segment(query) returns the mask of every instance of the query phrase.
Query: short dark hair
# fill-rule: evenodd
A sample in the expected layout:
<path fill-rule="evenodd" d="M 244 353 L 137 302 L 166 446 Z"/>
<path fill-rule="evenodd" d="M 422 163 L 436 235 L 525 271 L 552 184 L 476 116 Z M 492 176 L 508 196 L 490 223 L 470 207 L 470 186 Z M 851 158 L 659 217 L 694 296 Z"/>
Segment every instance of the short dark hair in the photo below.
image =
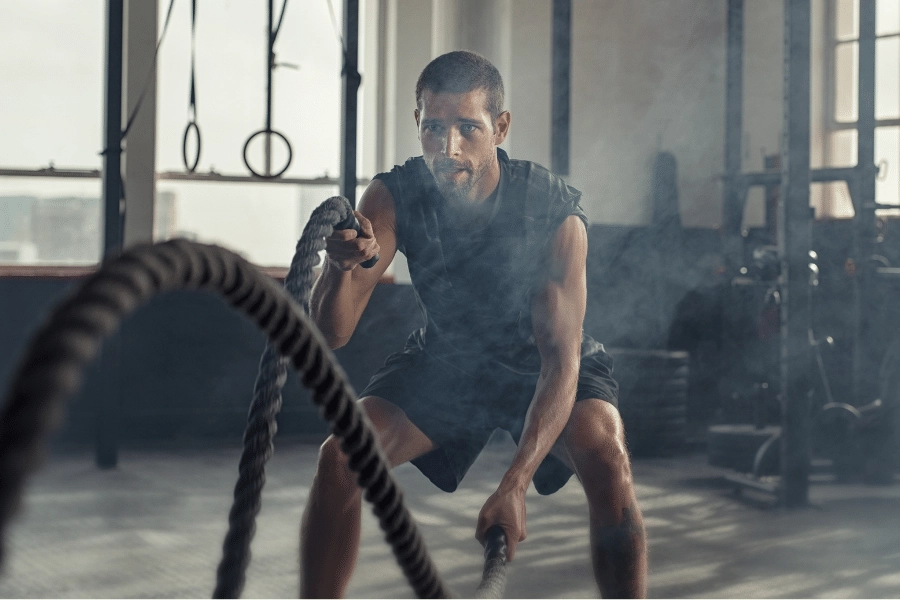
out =
<path fill-rule="evenodd" d="M 422 110 L 422 96 L 425 89 L 438 93 L 444 92 L 455 93 L 464 93 L 477 89 L 484 89 L 487 97 L 487 104 L 486 108 L 493 118 L 497 118 L 503 111 L 504 97 L 504 86 L 499 72 L 491 62 L 482 56 L 470 51 L 453 51 L 434 58 L 421 72 L 416 85 L 416 104 L 418 109 Z"/>

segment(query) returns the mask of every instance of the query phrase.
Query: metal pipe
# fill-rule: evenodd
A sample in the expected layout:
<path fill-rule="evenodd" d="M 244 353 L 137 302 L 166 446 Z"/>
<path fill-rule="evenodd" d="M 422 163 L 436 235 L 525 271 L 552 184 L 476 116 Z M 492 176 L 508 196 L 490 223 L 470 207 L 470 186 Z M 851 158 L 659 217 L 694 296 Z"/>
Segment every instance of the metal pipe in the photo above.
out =
<path fill-rule="evenodd" d="M 107 0 L 107 18 L 104 126 L 105 130 L 105 150 L 103 154 L 103 178 L 102 191 L 104 211 L 104 255 L 115 254 L 121 251 L 123 242 L 122 225 L 122 181 L 121 170 L 123 71 L 124 13 L 124 0 Z"/>
<path fill-rule="evenodd" d="M 105 150 L 103 154 L 102 189 L 102 202 L 104 209 L 104 230 L 103 253 L 106 258 L 119 254 L 123 247 L 123 185 L 121 167 L 123 74 L 124 0 L 107 0 L 106 29 L 105 112 L 104 116 L 105 138 Z M 97 401 L 97 421 L 95 455 L 96 465 L 101 468 L 111 468 L 116 466 L 118 458 L 118 426 L 121 390 L 118 367 L 120 362 L 118 337 L 114 337 L 104 346 L 101 356 L 101 369 L 104 373 L 104 389 Z"/>
<path fill-rule="evenodd" d="M 781 465 L 782 484 L 780 501 L 789 509 L 808 505 L 809 475 L 811 467 L 810 444 L 809 391 L 811 387 L 812 358 L 808 338 L 811 316 L 811 293 L 808 274 L 809 252 L 811 248 L 810 169 L 810 110 L 811 0 L 785 0 L 784 9 L 785 26 L 784 33 L 784 116 L 782 154 L 782 199 L 777 230 L 782 263 L 781 344 L 782 447 Z"/>
<path fill-rule="evenodd" d="M 872 344 L 870 332 L 873 325 L 871 314 L 874 280 L 871 265 L 867 259 L 874 253 L 876 215 L 875 210 L 875 195 L 877 170 L 874 170 L 875 102 L 876 15 L 875 0 L 859 0 L 859 11 L 858 123 L 857 168 L 861 172 L 854 190 L 854 227 L 853 254 L 857 267 L 854 283 L 854 307 L 853 372 L 852 379 L 854 403 L 858 405 L 868 403 L 877 393 L 876 384 L 879 359 Z"/>
<path fill-rule="evenodd" d="M 343 46 L 341 145 L 340 178 L 340 194 L 348 199 L 353 207 L 356 208 L 357 162 L 357 148 L 358 92 L 361 82 L 361 77 L 358 70 L 359 4 L 359 0 L 344 0 L 343 13 Z"/>
<path fill-rule="evenodd" d="M 334 186 L 341 185 L 338 178 L 321 176 L 312 178 L 298 178 L 282 177 L 269 179 L 254 176 L 222 174 L 214 171 L 207 172 L 162 171 L 155 174 L 158 181 L 168 180 L 204 182 L 225 182 L 242 183 Z M 0 177 L 51 178 L 101 179 L 102 171 L 95 169 L 57 169 L 53 167 L 33 169 L 14 169 L 0 168 Z M 357 185 L 365 185 L 372 179 L 367 177 L 360 177 Z"/>
<path fill-rule="evenodd" d="M 780 185 L 783 176 L 781 172 L 750 172 L 748 173 L 739 173 L 732 176 L 725 175 L 725 179 L 731 179 L 739 186 L 759 186 Z M 812 182 L 824 182 L 845 181 L 849 182 L 855 180 L 859 175 L 858 169 L 854 167 L 832 167 L 810 170 L 810 177 Z"/>
<path fill-rule="evenodd" d="M 744 4 L 744 0 L 728 0 L 727 15 L 727 40 L 725 134 L 725 170 L 727 174 L 735 174 L 741 171 L 741 154 L 743 102 Z"/>
<path fill-rule="evenodd" d="M 728 0 L 727 12 L 726 81 L 725 110 L 725 167 L 726 179 L 723 186 L 723 241 L 725 248 L 726 260 L 730 267 L 736 268 L 743 258 L 743 239 L 740 233 L 746 199 L 746 186 L 734 178 L 741 170 L 741 151 L 743 111 L 743 64 L 744 42 L 744 0 Z"/>
<path fill-rule="evenodd" d="M 571 68 L 572 0 L 553 0 L 552 15 L 552 59 L 551 104 L 551 171 L 561 175 L 568 175 L 570 170 Z"/>

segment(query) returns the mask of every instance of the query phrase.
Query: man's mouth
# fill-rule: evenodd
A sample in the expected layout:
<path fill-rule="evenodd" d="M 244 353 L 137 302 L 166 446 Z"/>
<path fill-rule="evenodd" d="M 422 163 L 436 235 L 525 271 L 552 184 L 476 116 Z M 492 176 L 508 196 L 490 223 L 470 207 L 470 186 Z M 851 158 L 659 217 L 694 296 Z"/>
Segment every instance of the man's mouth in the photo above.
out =
<path fill-rule="evenodd" d="M 445 168 L 438 171 L 439 176 L 448 179 L 454 180 L 469 172 L 464 168 Z"/>
<path fill-rule="evenodd" d="M 437 169 L 436 169 L 438 173 L 445 174 L 451 174 L 466 171 L 468 170 L 465 165 L 446 164 L 442 165 L 439 165 Z"/>

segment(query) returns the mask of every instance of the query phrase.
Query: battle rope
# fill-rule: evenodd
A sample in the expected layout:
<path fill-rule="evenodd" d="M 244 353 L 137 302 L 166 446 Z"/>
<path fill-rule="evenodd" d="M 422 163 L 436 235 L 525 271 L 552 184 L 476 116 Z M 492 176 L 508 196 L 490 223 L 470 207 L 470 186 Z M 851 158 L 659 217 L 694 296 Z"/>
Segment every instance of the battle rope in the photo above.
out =
<path fill-rule="evenodd" d="M 261 509 L 261 494 L 265 479 L 265 465 L 274 453 L 272 441 L 277 430 L 276 416 L 282 405 L 282 390 L 286 380 L 288 362 L 270 342 L 263 351 L 244 437 L 244 451 L 240 461 L 239 478 L 234 490 L 234 502 L 229 515 L 229 529 L 223 544 L 223 556 L 218 568 L 214 598 L 238 597 L 243 589 L 246 571 L 250 561 L 250 545 L 255 529 L 255 519 Z M 307 312 L 315 275 L 313 269 L 319 262 L 319 252 L 325 249 L 325 237 L 330 236 L 334 229 L 352 228 L 356 221 L 349 202 L 340 196 L 328 199 L 313 211 L 298 242 L 284 285 L 285 291 Z"/>
<path fill-rule="evenodd" d="M 508 546 L 504 530 L 498 525 L 494 525 L 487 530 L 486 535 L 484 556 L 485 560 L 482 581 L 474 593 L 473 598 L 502 598 L 505 590 L 506 580 L 506 567 Z"/>
<path fill-rule="evenodd" d="M 410 584 L 420 597 L 441 597 L 449 595 L 425 549 L 421 536 L 402 500 L 402 494 L 387 469 L 367 419 L 357 407 L 355 395 L 326 343 L 302 309 L 272 280 L 243 259 L 223 248 L 173 239 L 159 244 L 136 247 L 103 264 L 69 299 L 60 304 L 26 350 L 0 414 L 0 565 L 7 525 L 21 501 L 25 478 L 39 466 L 43 452 L 42 441 L 61 419 L 65 400 L 79 385 L 85 365 L 95 356 L 102 340 L 116 329 L 124 316 L 160 292 L 184 288 L 214 290 L 258 324 L 269 335 L 269 342 L 299 370 L 303 384 L 313 391 L 313 401 L 327 419 L 349 457 L 350 468 L 359 473 L 365 496 L 372 506 Z"/>
<path fill-rule="evenodd" d="M 205 289 L 218 292 L 233 306 L 245 312 L 269 335 L 269 346 L 284 355 L 300 372 L 303 384 L 313 389 L 313 399 L 338 436 L 364 491 L 409 582 L 419 597 L 446 597 L 448 593 L 429 558 L 418 531 L 402 501 L 402 496 L 380 453 L 367 419 L 356 406 L 355 396 L 316 328 L 309 321 L 304 312 L 275 284 L 246 261 L 226 249 L 179 240 L 137 247 L 106 263 L 55 310 L 25 352 L 0 413 L 0 566 L 4 557 L 6 528 L 20 503 L 25 480 L 42 462 L 44 437 L 60 422 L 65 400 L 79 386 L 85 365 L 94 358 L 103 339 L 114 331 L 125 316 L 160 292 L 181 288 Z M 275 431 L 263 419 L 251 417 L 246 438 L 259 456 L 271 455 L 271 436 Z M 496 566 L 485 565 L 485 578 L 504 576 Z M 489 562 L 495 551 L 486 546 L 486 558 Z M 239 573 L 237 586 L 243 584 L 243 571 Z M 330 222 L 343 222 L 343 213 Z M 322 213 L 336 208 L 322 205 Z M 255 483 L 261 492 L 262 478 Z M 252 521 L 247 534 L 252 538 Z"/>

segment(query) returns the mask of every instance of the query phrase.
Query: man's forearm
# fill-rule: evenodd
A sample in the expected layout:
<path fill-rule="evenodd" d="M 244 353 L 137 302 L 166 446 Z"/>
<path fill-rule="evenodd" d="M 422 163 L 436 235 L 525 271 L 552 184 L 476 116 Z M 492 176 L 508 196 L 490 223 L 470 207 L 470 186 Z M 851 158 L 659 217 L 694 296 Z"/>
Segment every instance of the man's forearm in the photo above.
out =
<path fill-rule="evenodd" d="M 527 414 L 524 428 L 513 460 L 500 486 L 525 490 L 530 482 L 538 467 L 550 451 L 563 430 L 571 414 L 577 389 L 578 360 L 559 364 L 542 372 L 535 390 L 535 394 Z"/>
<path fill-rule="evenodd" d="M 341 270 L 326 260 L 322 272 L 314 284 L 312 289 L 310 301 L 310 317 L 323 334 L 331 347 L 336 348 L 345 344 L 350 338 L 358 320 L 357 309 L 357 300 L 352 288 L 351 277 L 351 272 Z"/>

